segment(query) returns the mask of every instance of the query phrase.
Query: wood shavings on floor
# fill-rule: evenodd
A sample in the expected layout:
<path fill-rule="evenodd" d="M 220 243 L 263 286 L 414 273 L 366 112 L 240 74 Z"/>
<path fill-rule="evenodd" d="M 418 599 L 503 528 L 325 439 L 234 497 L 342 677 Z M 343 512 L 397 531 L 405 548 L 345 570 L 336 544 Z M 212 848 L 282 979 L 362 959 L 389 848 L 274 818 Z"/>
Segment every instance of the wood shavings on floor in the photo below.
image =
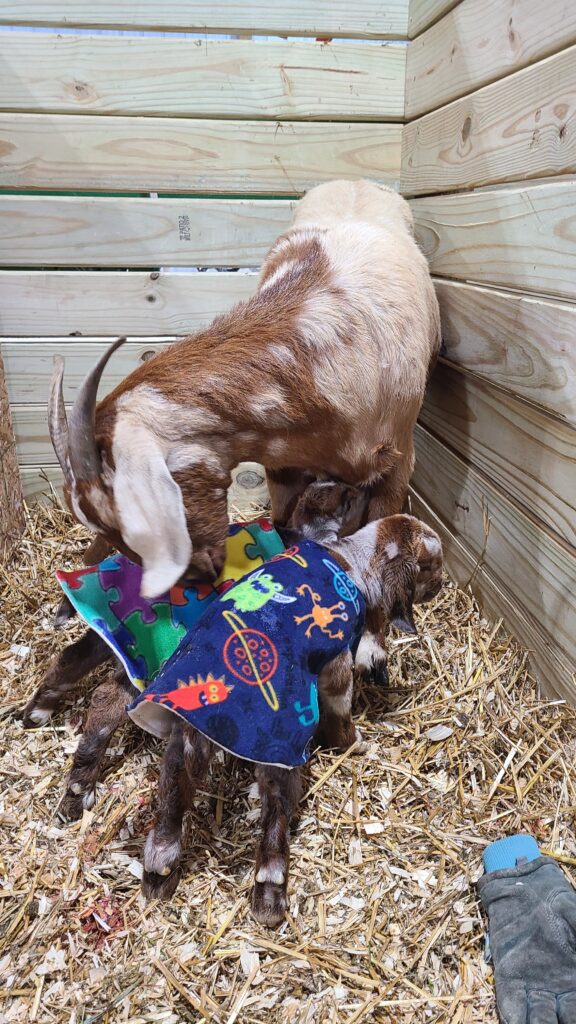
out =
<path fill-rule="evenodd" d="M 480 873 L 482 852 L 487 842 L 522 829 L 530 832 L 573 874 L 576 863 L 576 715 L 561 703 L 539 701 L 519 646 L 480 616 L 472 598 L 450 584 L 418 617 L 420 638 L 394 638 L 390 658 L 390 689 L 358 688 L 354 713 L 369 747 L 362 756 L 319 754 L 311 762 L 299 823 L 293 834 L 289 917 L 277 931 L 266 931 L 252 920 L 249 908 L 258 804 L 249 767 L 219 756 L 187 827 L 185 876 L 170 904 L 146 904 L 139 892 L 140 853 L 153 816 L 150 804 L 162 746 L 131 727 L 116 738 L 94 810 L 70 826 L 56 814 L 86 703 L 72 707 L 44 728 L 25 733 L 17 716 L 54 653 L 83 629 L 75 622 L 56 632 L 51 619 L 59 594 L 53 570 L 78 564 L 85 535 L 58 506 L 49 504 L 29 510 L 26 532 L 10 564 L 0 571 L 3 622 L 0 661 L 1 690 L 0 1021 L 46 1024 L 135 1024 L 215 1021 L 219 1024 L 353 1024 L 364 1020 L 387 1024 L 497 1024 L 491 972 L 483 960 L 484 928 L 473 883 Z"/>

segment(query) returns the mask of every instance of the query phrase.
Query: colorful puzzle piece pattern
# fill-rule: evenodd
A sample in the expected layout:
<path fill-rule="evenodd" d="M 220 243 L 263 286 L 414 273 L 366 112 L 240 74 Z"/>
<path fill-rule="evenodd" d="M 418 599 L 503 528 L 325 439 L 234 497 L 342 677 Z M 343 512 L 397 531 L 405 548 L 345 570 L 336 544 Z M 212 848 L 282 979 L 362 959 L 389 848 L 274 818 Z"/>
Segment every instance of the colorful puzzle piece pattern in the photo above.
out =
<path fill-rule="evenodd" d="M 107 568 L 104 563 L 100 566 L 99 573 L 100 584 L 103 590 L 110 592 L 109 597 L 113 591 L 117 594 L 109 603 L 110 608 L 120 621 L 126 621 L 127 617 L 133 613 L 140 612 L 144 623 L 151 624 L 155 622 L 157 617 L 153 607 L 147 599 L 140 597 L 139 591 L 142 574 L 141 567 L 125 558 L 117 557 L 111 560 L 114 564 Z"/>
<path fill-rule="evenodd" d="M 145 678 L 153 679 L 167 659 L 173 654 L 187 630 L 183 624 L 174 624 L 172 617 L 172 609 L 168 603 L 157 604 L 153 606 L 156 613 L 156 619 L 152 629 L 142 616 L 139 609 L 128 615 L 125 621 L 125 626 L 133 638 L 127 649 L 131 658 L 141 656 L 146 664 Z"/>
<path fill-rule="evenodd" d="M 151 602 L 139 596 L 142 568 L 121 555 L 109 556 L 98 565 L 68 572 L 58 572 L 57 576 L 64 591 L 85 621 L 107 641 L 123 663 L 132 681 L 139 687 L 154 678 L 167 659 L 173 654 L 184 635 L 198 620 L 210 604 L 238 580 L 284 549 L 282 541 L 268 520 L 260 519 L 249 524 L 235 524 L 229 528 L 224 569 L 215 585 L 199 583 L 182 588 L 178 586 Z"/>

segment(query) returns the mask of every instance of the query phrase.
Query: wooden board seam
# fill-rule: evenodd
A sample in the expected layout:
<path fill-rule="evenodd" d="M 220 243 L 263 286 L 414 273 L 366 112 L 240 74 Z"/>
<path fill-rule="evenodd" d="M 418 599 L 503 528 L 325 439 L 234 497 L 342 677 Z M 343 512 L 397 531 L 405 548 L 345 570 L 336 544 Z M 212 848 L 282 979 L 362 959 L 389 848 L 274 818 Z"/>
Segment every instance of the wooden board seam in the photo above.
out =
<path fill-rule="evenodd" d="M 454 448 L 432 428 L 427 424 L 419 423 L 419 428 L 431 436 L 436 443 L 446 449 L 452 457 L 462 463 L 478 477 L 481 483 L 485 484 L 495 492 L 517 512 L 531 522 L 532 526 L 542 531 L 561 548 L 571 558 L 576 559 L 576 548 L 531 511 L 528 507 L 524 506 L 508 492 L 503 491 L 499 484 L 475 463 Z"/>

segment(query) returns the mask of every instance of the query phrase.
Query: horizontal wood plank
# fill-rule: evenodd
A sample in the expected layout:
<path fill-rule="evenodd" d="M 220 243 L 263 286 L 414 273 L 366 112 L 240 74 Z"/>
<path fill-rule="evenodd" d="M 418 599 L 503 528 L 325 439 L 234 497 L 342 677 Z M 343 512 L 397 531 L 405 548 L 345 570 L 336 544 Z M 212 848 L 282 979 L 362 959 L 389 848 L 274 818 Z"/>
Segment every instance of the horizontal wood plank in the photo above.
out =
<path fill-rule="evenodd" d="M 435 274 L 476 283 L 491 284 L 571 298 L 576 298 L 576 183 L 565 182 L 523 188 L 497 189 L 465 194 L 414 199 L 411 204 L 416 223 L 416 234 Z"/>
<path fill-rule="evenodd" d="M 519 70 L 576 42 L 576 6 L 568 0 L 552 3 L 544 11 L 540 0 L 524 0 L 520 4 L 513 0 L 464 0 L 410 44 L 408 51 L 406 85 L 406 116 L 409 120 L 497 79 Z"/>
<path fill-rule="evenodd" d="M 408 25 L 408 35 L 411 40 L 431 25 L 457 5 L 460 0 L 410 0 L 409 6 Z"/>
<path fill-rule="evenodd" d="M 576 306 L 526 295 L 436 279 L 435 284 L 441 313 L 443 349 L 448 359 L 529 401 L 539 405 L 576 426 Z"/>
<path fill-rule="evenodd" d="M 400 174 L 401 126 L 363 123 L 287 122 L 282 123 L 126 117 L 103 117 L 39 114 L 0 114 L 0 185 L 8 188 L 101 191 L 145 191 L 199 193 L 300 194 L 322 181 L 363 177 L 375 178 L 389 184 L 398 182 Z"/>
<path fill-rule="evenodd" d="M 265 42 L 144 36 L 4 32 L 0 34 L 0 92 L 3 110 L 59 113 L 191 116 L 210 118 L 356 120 L 402 119 L 403 115 L 406 47 L 390 44 L 365 46 L 354 44 L 327 45 L 311 42 Z"/>
<path fill-rule="evenodd" d="M 12 405 L 11 410 L 14 433 L 16 441 L 18 461 L 21 466 L 36 464 L 47 466 L 57 465 L 57 460 L 51 444 L 48 431 L 47 403 L 40 405 Z"/>
<path fill-rule="evenodd" d="M 553 635 L 569 662 L 576 663 L 576 607 L 570 597 L 576 589 L 576 556 L 573 549 L 559 541 L 524 513 L 501 491 L 489 483 L 485 477 L 458 457 L 422 427 L 418 425 L 415 438 L 416 466 L 413 483 L 415 488 L 450 527 L 455 536 L 476 559 L 481 559 L 501 589 L 519 608 L 528 619 L 539 621 L 545 633 Z"/>
<path fill-rule="evenodd" d="M 0 199 L 0 266 L 115 267 L 202 266 L 258 266 L 274 240 L 290 223 L 294 203 L 281 200 L 233 200 L 65 197 L 31 197 L 2 195 Z"/>
<path fill-rule="evenodd" d="M 496 183 L 571 173 L 576 170 L 576 130 L 575 79 L 576 47 L 571 47 L 537 64 L 428 114 L 404 126 L 402 151 L 402 191 L 412 195 L 455 190 Z"/>
<path fill-rule="evenodd" d="M 217 3 L 200 0 L 108 0 L 69 0 L 59 5 L 50 0 L 0 0 L 0 23 L 22 25 L 49 25 L 61 27 L 90 27 L 132 29 L 177 29 L 195 33 L 204 31 L 361 38 L 406 37 L 408 21 L 408 0 L 356 0 L 353 5 L 347 0 L 287 0 L 281 3 L 272 3 L 268 0 L 229 0 Z M 429 0 L 419 0 L 424 5 Z"/>
<path fill-rule="evenodd" d="M 65 358 L 65 372 L 63 384 L 64 400 L 68 403 L 73 402 L 79 386 L 88 371 L 104 353 L 113 339 L 109 337 L 76 339 L 68 337 L 37 339 L 2 339 L 2 354 L 4 359 L 9 398 L 12 405 L 46 404 L 53 367 L 53 357 L 57 352 Z M 150 337 L 146 338 L 129 338 L 104 369 L 98 393 L 102 398 L 144 360 L 161 349 L 175 339 Z"/>
<path fill-rule="evenodd" d="M 114 336 L 121 335 L 184 335 L 207 325 L 213 318 L 254 293 L 259 277 L 256 273 L 216 272 L 188 273 L 184 272 L 52 271 L 0 271 L 0 333 L 6 336 L 62 337 L 69 334 Z"/>
<path fill-rule="evenodd" d="M 493 387 L 478 378 L 445 364 L 439 364 L 429 384 L 419 420 L 426 428 L 488 477 L 494 484 L 554 532 L 576 548 L 576 429 Z M 5 358 L 10 369 L 10 350 L 7 346 Z"/>
<path fill-rule="evenodd" d="M 574 677 L 574 666 L 556 642 L 555 637 L 544 630 L 539 619 L 526 616 L 513 598 L 504 593 L 485 565 L 479 567 L 476 559 L 454 535 L 447 524 L 435 512 L 416 490 L 411 490 L 411 505 L 413 513 L 433 527 L 439 534 L 442 540 L 445 564 L 449 575 L 458 585 L 472 590 L 484 614 L 494 621 L 502 619 L 504 628 L 518 639 L 528 651 L 529 666 L 545 694 L 566 699 L 572 705 L 576 704 L 576 683 Z"/>

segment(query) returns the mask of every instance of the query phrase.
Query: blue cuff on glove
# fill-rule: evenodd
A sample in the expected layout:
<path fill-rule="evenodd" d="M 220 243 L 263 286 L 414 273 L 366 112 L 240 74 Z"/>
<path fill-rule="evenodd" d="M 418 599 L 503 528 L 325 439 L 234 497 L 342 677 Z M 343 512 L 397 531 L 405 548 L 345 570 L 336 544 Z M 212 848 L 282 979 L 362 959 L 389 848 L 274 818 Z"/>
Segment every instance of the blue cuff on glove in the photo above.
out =
<path fill-rule="evenodd" d="M 516 834 L 497 841 L 486 848 L 483 856 L 485 873 L 504 869 L 515 868 L 519 860 L 533 861 L 540 856 L 539 848 L 534 838 L 527 834 Z"/>

